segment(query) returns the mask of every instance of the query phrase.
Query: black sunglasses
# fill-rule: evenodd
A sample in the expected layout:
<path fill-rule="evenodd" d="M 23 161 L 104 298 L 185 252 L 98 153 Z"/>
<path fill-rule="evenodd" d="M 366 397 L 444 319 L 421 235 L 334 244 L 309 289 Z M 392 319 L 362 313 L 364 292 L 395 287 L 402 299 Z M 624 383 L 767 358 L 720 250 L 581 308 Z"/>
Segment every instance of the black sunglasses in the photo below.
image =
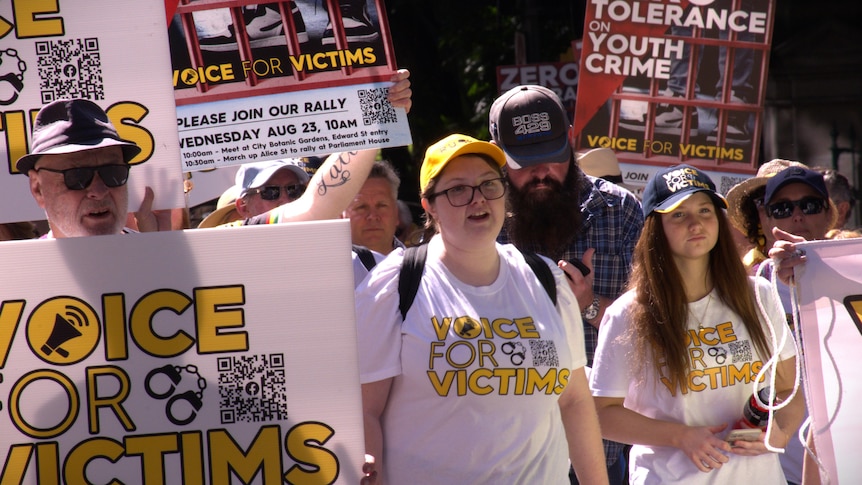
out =
<path fill-rule="evenodd" d="M 113 164 L 111 165 L 106 165 L 86 167 L 77 167 L 61 170 L 46 168 L 42 168 L 34 169 L 38 172 L 45 171 L 62 174 L 64 179 L 64 183 L 69 190 L 83 190 L 90 186 L 94 178 L 95 173 L 98 173 L 100 178 L 107 187 L 114 188 L 127 184 L 130 166 L 126 164 Z"/>
<path fill-rule="evenodd" d="M 283 189 L 289 199 L 294 200 L 302 196 L 307 186 L 300 184 L 291 184 L 293 185 L 279 186 L 264 186 L 250 190 L 249 193 L 259 194 L 263 200 L 271 201 L 280 199 L 281 191 Z"/>
<path fill-rule="evenodd" d="M 818 197 L 807 197 L 794 201 L 781 201 L 766 206 L 767 214 L 771 217 L 777 219 L 784 219 L 792 216 L 795 207 L 799 207 L 803 214 L 808 215 L 813 215 L 821 213 L 827 206 L 826 200 Z"/>

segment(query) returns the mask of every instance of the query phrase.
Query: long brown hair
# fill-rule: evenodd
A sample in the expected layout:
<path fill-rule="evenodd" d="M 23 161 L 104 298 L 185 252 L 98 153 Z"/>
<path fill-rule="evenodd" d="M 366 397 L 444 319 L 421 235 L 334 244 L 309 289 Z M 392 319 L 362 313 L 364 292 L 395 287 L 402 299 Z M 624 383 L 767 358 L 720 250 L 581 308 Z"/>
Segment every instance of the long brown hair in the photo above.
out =
<path fill-rule="evenodd" d="M 684 392 L 688 390 L 688 374 L 691 364 L 686 345 L 688 310 L 683 281 L 675 263 L 663 227 L 660 214 L 653 212 L 645 220 L 643 230 L 634 250 L 633 270 L 629 287 L 636 291 L 636 303 L 631 314 L 633 323 L 631 336 L 635 345 L 635 362 L 652 362 L 657 375 L 667 377 L 673 385 L 674 393 L 678 389 Z M 764 362 L 770 355 L 766 335 L 761 325 L 753 287 L 735 248 L 727 217 L 722 209 L 716 207 L 719 228 L 717 242 L 709 255 L 708 272 L 720 300 L 740 316 L 753 341 L 757 353 Z M 663 374 L 662 366 L 668 367 Z"/>

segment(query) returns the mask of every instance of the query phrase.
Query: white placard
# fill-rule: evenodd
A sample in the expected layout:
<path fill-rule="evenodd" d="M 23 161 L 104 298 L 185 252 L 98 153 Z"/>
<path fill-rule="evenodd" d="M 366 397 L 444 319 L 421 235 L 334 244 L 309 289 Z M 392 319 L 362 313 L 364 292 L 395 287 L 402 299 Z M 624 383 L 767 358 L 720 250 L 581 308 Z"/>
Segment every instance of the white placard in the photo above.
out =
<path fill-rule="evenodd" d="M 5 273 L 0 311 L 0 448 L 4 457 L 0 482 L 44 485 L 82 483 L 213 483 L 358 483 L 364 449 L 357 361 L 349 223 L 342 221 L 194 230 L 40 241 L 15 241 L 0 244 L 0 257 Z"/>

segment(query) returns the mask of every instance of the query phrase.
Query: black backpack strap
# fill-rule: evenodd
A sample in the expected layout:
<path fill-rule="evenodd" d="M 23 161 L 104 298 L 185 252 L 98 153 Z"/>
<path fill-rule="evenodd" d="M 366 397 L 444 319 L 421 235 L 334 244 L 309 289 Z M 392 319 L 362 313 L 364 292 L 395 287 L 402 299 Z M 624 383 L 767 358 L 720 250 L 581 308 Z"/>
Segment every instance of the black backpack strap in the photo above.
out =
<path fill-rule="evenodd" d="M 541 257 L 534 253 L 526 251 L 521 251 L 527 263 L 531 268 L 537 277 L 553 303 L 555 307 L 557 303 L 557 293 L 556 282 L 552 272 L 548 265 Z"/>
<path fill-rule="evenodd" d="M 367 248 L 361 245 L 353 244 L 352 249 L 354 253 L 356 253 L 365 268 L 370 271 L 376 264 L 375 258 L 371 251 Z"/>
<path fill-rule="evenodd" d="M 406 248 L 404 251 L 402 266 L 400 271 L 398 288 L 400 300 L 399 301 L 399 307 L 403 321 L 414 300 L 419 288 L 427 255 L 427 244 L 423 244 L 418 246 Z"/>
<path fill-rule="evenodd" d="M 406 315 L 412 305 L 419 288 L 427 255 L 427 244 L 405 249 L 399 277 L 399 307 L 402 317 L 402 321 L 406 319 Z M 554 305 L 557 305 L 557 291 L 555 278 L 551 270 L 543 259 L 535 253 L 529 252 L 522 252 L 527 263 L 535 274 Z"/>

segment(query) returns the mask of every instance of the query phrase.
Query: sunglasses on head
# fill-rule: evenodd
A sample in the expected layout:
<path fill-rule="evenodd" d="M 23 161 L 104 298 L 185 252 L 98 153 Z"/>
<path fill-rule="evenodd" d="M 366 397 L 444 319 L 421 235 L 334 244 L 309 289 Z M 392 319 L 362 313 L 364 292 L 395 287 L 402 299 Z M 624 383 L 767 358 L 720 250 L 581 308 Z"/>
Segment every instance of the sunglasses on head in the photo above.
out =
<path fill-rule="evenodd" d="M 298 199 L 304 192 L 307 186 L 300 184 L 291 184 L 293 185 L 279 186 L 265 186 L 250 190 L 249 193 L 259 194 L 263 200 L 271 201 L 280 199 L 281 191 L 284 190 L 288 198 L 292 200 Z"/>
<path fill-rule="evenodd" d="M 62 174 L 65 186 L 70 190 L 83 190 L 90 186 L 97 172 L 101 180 L 107 187 L 114 188 L 127 184 L 130 166 L 126 164 L 113 164 L 111 165 L 106 165 L 86 167 L 77 167 L 61 170 L 46 168 L 42 168 L 34 169 L 38 172 L 45 171 Z"/>
<path fill-rule="evenodd" d="M 795 207 L 799 207 L 804 215 L 813 215 L 821 213 L 827 206 L 826 200 L 816 197 L 806 197 L 799 200 L 793 201 L 782 201 L 767 205 L 766 209 L 769 216 L 776 219 L 784 219 L 792 216 Z"/>

